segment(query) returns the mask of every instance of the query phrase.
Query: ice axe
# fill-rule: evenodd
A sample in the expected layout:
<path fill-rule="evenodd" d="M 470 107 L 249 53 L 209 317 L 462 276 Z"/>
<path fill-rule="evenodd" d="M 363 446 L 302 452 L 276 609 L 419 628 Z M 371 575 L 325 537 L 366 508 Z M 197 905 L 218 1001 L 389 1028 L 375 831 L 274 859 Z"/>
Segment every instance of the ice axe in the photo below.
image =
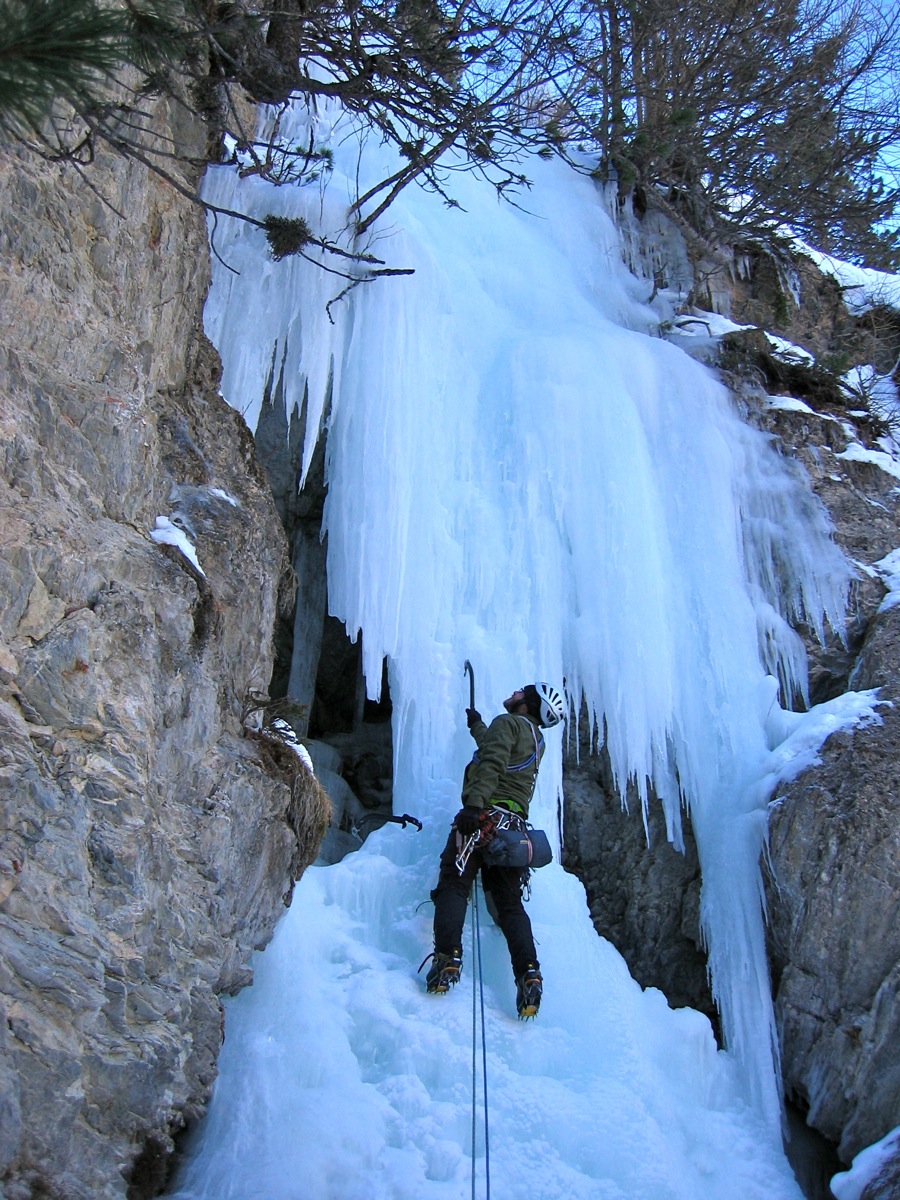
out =
<path fill-rule="evenodd" d="M 464 667 L 464 674 L 468 674 L 470 683 L 470 699 L 469 708 L 474 709 L 475 707 L 475 695 L 474 674 L 472 666 L 469 660 L 465 660 Z"/>

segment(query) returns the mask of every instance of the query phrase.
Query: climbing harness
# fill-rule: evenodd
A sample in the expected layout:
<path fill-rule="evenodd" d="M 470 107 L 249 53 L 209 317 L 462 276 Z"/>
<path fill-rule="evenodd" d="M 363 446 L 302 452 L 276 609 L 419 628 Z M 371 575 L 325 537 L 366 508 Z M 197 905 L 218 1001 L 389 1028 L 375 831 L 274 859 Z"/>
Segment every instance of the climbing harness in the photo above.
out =
<path fill-rule="evenodd" d="M 553 858 L 552 849 L 547 834 L 528 825 L 522 816 L 500 806 L 494 806 L 484 812 L 481 830 L 465 839 L 457 833 L 457 853 L 455 865 L 460 876 L 464 873 L 471 854 L 476 849 L 482 852 L 485 865 L 510 867 L 530 871 L 549 864 Z"/>
<path fill-rule="evenodd" d="M 489 1118 L 483 974 L 480 937 L 480 916 L 478 898 L 478 882 L 476 878 L 473 894 L 472 917 L 473 956 L 472 1065 L 471 1197 L 476 1200 L 476 1154 L 477 1108 L 477 1001 L 480 1001 L 482 1079 L 485 1161 L 485 1200 L 490 1200 L 490 1161 Z"/>

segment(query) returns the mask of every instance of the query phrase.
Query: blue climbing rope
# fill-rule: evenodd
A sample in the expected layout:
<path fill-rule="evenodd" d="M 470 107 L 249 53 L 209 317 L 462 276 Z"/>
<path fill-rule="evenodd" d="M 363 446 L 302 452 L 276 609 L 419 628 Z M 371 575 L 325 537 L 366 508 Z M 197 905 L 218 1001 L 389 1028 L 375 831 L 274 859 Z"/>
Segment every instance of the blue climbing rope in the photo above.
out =
<path fill-rule="evenodd" d="M 477 1014 L 476 1002 L 477 996 L 477 954 L 478 938 L 476 930 L 477 884 L 476 878 L 472 914 L 473 964 L 472 1019 L 472 1084 L 471 1127 L 471 1200 L 476 1200 L 476 1146 L 477 1124 Z"/>
<path fill-rule="evenodd" d="M 476 1200 L 476 1169 L 477 1081 L 477 1001 L 480 1001 L 482 1075 L 485 1151 L 485 1198 L 490 1200 L 490 1154 L 485 1015 L 483 973 L 480 938 L 480 913 L 478 901 L 478 880 L 476 876 L 473 892 L 472 923 L 474 956 L 476 968 L 473 972 L 472 1049 L 472 1076 L 473 1080 L 472 1095 L 472 1200 Z"/>

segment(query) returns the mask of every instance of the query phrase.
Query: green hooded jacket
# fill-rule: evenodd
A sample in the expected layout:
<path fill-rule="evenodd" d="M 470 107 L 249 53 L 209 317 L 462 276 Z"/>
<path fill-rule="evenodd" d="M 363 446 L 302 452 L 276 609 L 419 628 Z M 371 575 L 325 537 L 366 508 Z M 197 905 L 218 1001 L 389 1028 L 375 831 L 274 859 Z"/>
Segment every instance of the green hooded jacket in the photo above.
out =
<path fill-rule="evenodd" d="M 496 717 L 488 727 L 483 721 L 476 722 L 470 729 L 479 749 L 465 769 L 462 792 L 462 805 L 485 808 L 500 802 L 511 802 L 515 811 L 527 816 L 537 773 L 544 750 L 544 741 L 537 723 L 527 716 L 504 713 Z"/>

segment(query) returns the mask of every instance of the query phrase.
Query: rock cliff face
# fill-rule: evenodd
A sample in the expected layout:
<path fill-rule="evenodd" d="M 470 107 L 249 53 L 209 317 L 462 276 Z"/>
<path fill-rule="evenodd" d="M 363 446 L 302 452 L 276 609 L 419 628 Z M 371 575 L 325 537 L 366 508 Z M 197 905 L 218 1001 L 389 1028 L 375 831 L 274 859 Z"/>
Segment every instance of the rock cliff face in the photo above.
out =
<path fill-rule="evenodd" d="M 248 431 L 217 393 L 218 360 L 200 330 L 208 254 L 202 213 L 138 164 L 102 155 L 84 174 L 42 163 L 0 148 L 0 299 L 0 924 L 0 1195 L 95 1200 L 155 1195 L 163 1181 L 173 1133 L 205 1104 L 223 1031 L 219 996 L 249 982 L 248 955 L 268 940 L 292 883 L 319 844 L 290 769 L 266 741 L 246 736 L 241 717 L 247 691 L 269 687 L 275 611 L 293 587 L 285 540 Z M 155 120 L 183 151 L 202 158 L 204 132 L 161 104 Z M 149 536 L 160 516 L 194 545 L 197 563 Z"/>
<path fill-rule="evenodd" d="M 812 488 L 831 515 L 837 541 L 860 570 L 851 595 L 846 646 L 834 637 L 823 648 L 809 638 L 811 697 L 814 703 L 851 689 L 881 688 L 883 724 L 829 738 L 818 764 L 781 791 L 772 809 L 767 896 L 770 921 L 770 952 L 786 1094 L 813 1127 L 837 1147 L 843 1162 L 885 1135 L 900 1118 L 900 876 L 900 791 L 897 761 L 900 730 L 899 608 L 879 609 L 887 589 L 874 565 L 900 545 L 897 467 L 888 459 L 861 461 L 842 456 L 853 440 L 876 448 L 876 429 L 841 397 L 833 377 L 817 368 L 775 364 L 761 335 L 753 332 L 726 337 L 720 362 L 749 419 L 771 432 L 785 452 L 802 462 Z M 620 949 L 640 983 L 661 988 L 675 1005 L 687 1003 L 713 1014 L 700 945 L 698 917 L 699 875 L 690 838 L 684 858 L 673 851 L 651 818 L 649 846 L 636 804 L 626 814 L 607 777 L 602 756 L 586 757 L 584 745 L 577 763 L 573 752 L 565 774 L 566 864 L 584 879 L 596 928 Z M 735 292 L 735 317 L 799 340 L 816 352 L 890 369 L 900 350 L 900 324 L 893 313 L 851 321 L 831 280 L 814 281 L 809 266 L 798 266 L 802 308 L 779 292 L 774 272 L 746 280 Z M 771 406 L 765 391 L 791 393 L 810 402 L 808 408 Z"/>
<path fill-rule="evenodd" d="M 900 969 L 900 813 L 900 608 L 879 609 L 885 586 L 865 571 L 900 544 L 897 478 L 876 465 L 836 457 L 846 448 L 847 432 L 834 419 L 785 415 L 779 419 L 780 434 L 795 447 L 836 523 L 836 538 L 862 570 L 855 593 L 850 630 L 852 658 L 846 686 L 860 690 L 879 687 L 882 725 L 832 736 L 822 750 L 821 763 L 781 790 L 771 811 L 768 892 L 772 968 L 786 1091 L 807 1113 L 807 1121 L 836 1144 L 845 1163 L 900 1122 Z"/>
<path fill-rule="evenodd" d="M 700 870 L 696 847 L 686 821 L 685 854 L 678 853 L 667 840 L 661 806 L 650 804 L 647 835 L 644 829 L 639 798 L 635 793 L 625 808 L 616 789 L 605 752 L 591 754 L 585 722 L 580 723 L 578 755 L 573 744 L 566 757 L 564 774 L 565 818 L 563 864 L 585 883 L 590 911 L 599 933 L 610 940 L 625 958 L 632 976 L 643 986 L 660 987 L 673 1007 L 691 1006 L 718 1020 L 707 979 L 706 957 L 701 947 L 699 919 Z"/>

